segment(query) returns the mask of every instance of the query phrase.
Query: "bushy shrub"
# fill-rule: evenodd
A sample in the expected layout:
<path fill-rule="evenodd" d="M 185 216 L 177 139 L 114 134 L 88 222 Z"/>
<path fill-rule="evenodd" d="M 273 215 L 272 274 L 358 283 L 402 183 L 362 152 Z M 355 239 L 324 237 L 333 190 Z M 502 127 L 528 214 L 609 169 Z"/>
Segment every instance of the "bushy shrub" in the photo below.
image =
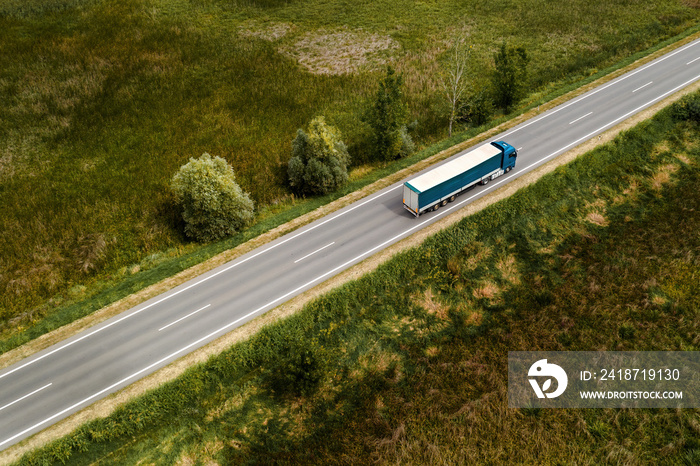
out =
<path fill-rule="evenodd" d="M 288 163 L 288 173 L 290 185 L 294 191 L 300 194 L 325 194 L 337 189 L 347 182 L 348 178 L 347 166 L 350 158 L 346 147 L 340 137 L 340 132 L 334 127 L 326 124 L 323 117 L 316 117 L 310 122 L 308 134 L 300 128 L 292 144 L 292 156 Z"/>
<path fill-rule="evenodd" d="M 327 356 L 319 347 L 318 343 L 315 339 L 305 342 L 294 342 L 284 351 L 284 355 L 280 355 L 280 360 L 276 366 L 267 372 L 266 385 L 278 395 L 283 397 L 290 396 L 306 396 L 314 393 L 327 371 L 328 365 Z"/>
<path fill-rule="evenodd" d="M 182 209 L 182 216 L 185 223 L 185 232 L 187 236 L 201 242 L 216 240 L 232 234 L 248 225 L 254 219 L 254 205 L 248 194 L 244 192 L 236 182 L 232 167 L 221 157 L 212 157 L 207 152 L 198 159 L 191 158 L 189 162 L 181 167 L 171 180 L 171 187 Z"/>
<path fill-rule="evenodd" d="M 693 95 L 686 97 L 675 103 L 673 105 L 671 110 L 673 118 L 677 121 L 691 121 L 700 122 L 700 96 L 693 94 Z"/>

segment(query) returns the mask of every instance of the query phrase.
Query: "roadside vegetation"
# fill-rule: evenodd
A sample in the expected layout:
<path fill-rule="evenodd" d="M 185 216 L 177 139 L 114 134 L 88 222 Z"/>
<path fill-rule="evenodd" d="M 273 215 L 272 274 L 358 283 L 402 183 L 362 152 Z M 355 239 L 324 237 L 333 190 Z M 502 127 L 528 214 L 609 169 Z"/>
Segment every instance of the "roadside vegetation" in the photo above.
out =
<path fill-rule="evenodd" d="M 526 49 L 529 60 L 524 105 L 688 29 L 700 18 L 697 1 L 665 0 L 642 4 L 626 0 L 550 2 L 524 0 L 511 5 L 500 2 L 355 2 L 351 8 L 341 1 L 130 0 L 115 2 L 96 0 L 9 0 L 0 4 L 0 231 L 0 328 L 3 351 L 95 308 L 211 254 L 213 249 L 194 244 L 187 238 L 168 183 L 176 171 L 191 158 L 205 153 L 224 158 L 233 168 L 242 191 L 250 193 L 263 229 L 318 204 L 295 196 L 286 177 L 294 134 L 318 115 L 339 130 L 350 156 L 349 179 L 355 188 L 387 166 L 372 161 L 371 126 L 365 117 L 389 65 L 401 76 L 407 112 L 399 130 L 403 148 L 415 142 L 419 149 L 447 135 L 451 113 L 438 77 L 454 38 L 468 36 L 471 45 L 468 80 L 472 83 L 463 105 L 468 121 L 456 121 L 454 131 L 485 122 L 499 111 L 493 104 L 490 89 L 495 54 L 502 43 Z"/>
<path fill-rule="evenodd" d="M 187 236 L 203 242 L 215 240 L 230 236 L 250 224 L 254 217 L 254 206 L 248 194 L 243 192 L 237 183 L 231 166 L 221 157 L 212 158 L 210 154 L 206 153 L 197 159 L 191 158 L 189 162 L 181 167 L 171 180 L 170 186 L 176 198 L 176 203 L 182 210 L 182 218 L 185 224 L 184 231 Z"/>
<path fill-rule="evenodd" d="M 294 316 L 270 326 L 168 384 L 24 458 L 20 464 L 39 464 L 70 460 L 71 464 L 134 464 L 371 463 L 460 464 L 513 462 L 521 464 L 698 464 L 700 460 L 700 409 L 507 409 L 507 353 L 519 350 L 658 350 L 699 351 L 700 319 L 700 143 L 699 93 L 669 107 L 608 143 L 547 175 L 538 182 L 440 232 L 416 248 L 396 256 L 373 272 L 319 298 Z"/>
<path fill-rule="evenodd" d="M 341 139 L 338 130 L 334 127 L 327 125 L 323 117 L 318 117 L 313 119 L 309 125 L 309 134 L 299 129 L 292 145 L 292 156 L 288 163 L 288 173 L 290 187 L 299 194 L 326 194 L 336 190 L 344 185 L 348 180 L 347 167 L 349 163 L 347 148 Z"/>

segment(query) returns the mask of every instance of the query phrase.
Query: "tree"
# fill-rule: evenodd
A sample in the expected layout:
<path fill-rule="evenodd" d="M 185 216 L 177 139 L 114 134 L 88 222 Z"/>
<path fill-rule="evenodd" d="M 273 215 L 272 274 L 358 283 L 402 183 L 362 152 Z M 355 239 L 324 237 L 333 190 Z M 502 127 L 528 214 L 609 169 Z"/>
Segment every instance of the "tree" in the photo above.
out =
<path fill-rule="evenodd" d="M 207 152 L 198 159 L 190 158 L 189 162 L 181 167 L 171 180 L 171 187 L 182 209 L 182 216 L 185 223 L 185 232 L 187 236 L 201 242 L 212 241 L 232 234 L 248 225 L 254 219 L 254 205 L 248 194 L 244 192 L 236 182 L 232 167 L 221 157 L 212 157 Z"/>
<path fill-rule="evenodd" d="M 471 95 L 462 102 L 459 109 L 459 119 L 469 123 L 475 126 L 480 126 L 487 122 L 489 118 L 494 112 L 491 89 L 487 87 L 478 87 L 472 90 Z"/>
<path fill-rule="evenodd" d="M 402 92 L 403 80 L 402 76 L 396 74 L 392 67 L 388 67 L 386 75 L 380 82 L 374 101 L 367 115 L 367 119 L 372 131 L 372 148 L 375 159 L 387 161 L 397 159 L 408 154 L 405 149 L 413 148 L 413 142 L 408 134 L 405 122 L 408 115 L 408 108 L 404 101 Z"/>
<path fill-rule="evenodd" d="M 335 190 L 347 182 L 348 178 L 347 168 L 350 158 L 346 147 L 340 137 L 340 133 L 335 127 L 327 125 L 323 117 L 319 116 L 310 121 L 308 134 L 300 128 L 292 144 L 292 156 L 288 163 L 288 174 L 291 187 L 300 194 L 325 194 Z"/>
<path fill-rule="evenodd" d="M 529 62 L 529 58 L 524 47 L 510 47 L 504 42 L 501 46 L 498 52 L 494 54 L 495 67 L 495 71 L 492 77 L 496 104 L 503 109 L 507 114 L 512 105 L 522 98 L 525 84 L 527 80 L 527 66 Z"/>
<path fill-rule="evenodd" d="M 469 85 L 466 75 L 467 67 L 472 47 L 467 45 L 466 36 L 462 35 L 455 39 L 452 45 L 447 63 L 441 74 L 441 83 L 449 108 L 449 121 L 448 138 L 452 135 L 453 124 L 457 117 L 458 109 L 462 103 L 464 95 Z"/>

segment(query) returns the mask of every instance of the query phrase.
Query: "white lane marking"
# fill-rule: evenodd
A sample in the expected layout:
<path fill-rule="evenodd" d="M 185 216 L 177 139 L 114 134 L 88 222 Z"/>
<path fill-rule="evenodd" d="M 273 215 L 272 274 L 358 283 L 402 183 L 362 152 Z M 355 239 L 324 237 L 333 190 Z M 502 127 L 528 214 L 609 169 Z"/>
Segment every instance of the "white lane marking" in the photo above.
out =
<path fill-rule="evenodd" d="M 522 147 L 520 147 L 516 149 L 517 152 L 521 151 Z"/>
<path fill-rule="evenodd" d="M 295 261 L 294 262 L 295 264 L 319 252 L 335 244 L 335 242 L 333 242 L 329 244 L 318 249 Z"/>
<path fill-rule="evenodd" d="M 564 151 L 586 140 L 591 138 L 596 134 L 625 119 L 664 98 L 700 79 L 700 75 L 697 76 L 653 99 L 631 111 L 617 118 L 586 135 L 543 158 L 528 166 L 523 171 L 540 164 L 544 161 L 559 154 Z M 501 182 L 494 184 L 495 186 Z"/>
<path fill-rule="evenodd" d="M 700 57 L 696 58 L 685 64 L 688 65 L 689 65 L 693 63 L 698 60 L 700 60 Z"/>
<path fill-rule="evenodd" d="M 607 84 L 581 96 L 553 110 L 546 113 L 540 117 L 514 129 L 501 137 L 504 138 L 543 119 L 553 115 L 562 110 L 602 91 L 609 87 L 619 83 L 638 73 L 643 71 L 650 67 L 660 63 L 669 58 L 693 46 L 700 44 L 700 40 L 697 40 L 687 45 L 656 60 L 648 64 L 626 74 L 619 78 L 614 80 Z"/>
<path fill-rule="evenodd" d="M 281 241 L 240 261 L 233 264 L 181 289 L 139 309 L 108 324 L 67 343 L 0 375 L 0 379 L 37 362 L 77 343 L 93 335 L 121 322 L 188 290 L 208 280 L 228 271 L 233 268 L 257 257 L 323 225 L 371 202 L 397 189 L 403 188 L 401 183 L 399 185 L 362 202 L 350 208 L 331 218 L 329 218 L 295 235 Z"/>
<path fill-rule="evenodd" d="M 652 84 L 654 82 L 652 81 L 651 81 L 641 86 L 636 89 L 631 92 L 634 93 Z"/>
<path fill-rule="evenodd" d="M 176 351 L 154 363 L 82 400 L 38 423 L 1 442 L 0 447 L 64 414 L 81 405 L 96 398 L 114 388 L 176 356 L 230 328 L 242 321 L 315 283 L 395 241 L 415 230 L 469 201 L 481 194 L 493 189 L 502 183 L 512 181 L 511 176 L 491 184 L 483 190 L 451 206 L 441 210 L 427 219 L 358 256 L 327 272 L 299 287 L 220 328 Z M 700 75 L 654 99 L 632 111 L 618 118 L 572 143 L 567 145 L 535 163 L 524 168 L 523 172 L 547 159 L 552 157 L 590 137 L 634 113 L 699 79 Z"/>
<path fill-rule="evenodd" d="M 570 122 L 569 121 L 569 125 L 573 124 L 586 117 L 591 115 L 594 112 L 590 112 L 586 114 Z"/>
<path fill-rule="evenodd" d="M 207 304 L 207 305 L 175 321 L 163 327 L 158 330 L 159 331 L 163 330 L 173 325 L 178 323 L 183 320 L 207 308 L 211 306 L 211 304 Z"/>
<path fill-rule="evenodd" d="M 25 395 L 18 399 L 1 407 L 0 406 L 0 411 L 1 411 L 27 398 L 52 385 L 52 383 L 50 383 L 46 385 L 26 395 Z"/>

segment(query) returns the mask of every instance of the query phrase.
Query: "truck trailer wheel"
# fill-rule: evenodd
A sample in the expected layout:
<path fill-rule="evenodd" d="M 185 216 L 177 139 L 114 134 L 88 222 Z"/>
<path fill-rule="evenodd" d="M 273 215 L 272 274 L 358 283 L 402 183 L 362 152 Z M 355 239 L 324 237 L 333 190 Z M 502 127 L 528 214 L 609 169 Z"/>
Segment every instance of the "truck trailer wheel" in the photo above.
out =
<path fill-rule="evenodd" d="M 441 206 L 443 206 L 443 207 L 447 205 L 448 201 L 447 199 L 446 199 L 442 201 Z"/>
<path fill-rule="evenodd" d="M 483 185 L 487 185 L 489 181 L 489 178 L 484 178 L 483 180 L 482 178 L 481 184 Z"/>
<path fill-rule="evenodd" d="M 439 203 L 437 204 L 435 204 L 433 208 L 433 211 L 437 211 L 439 209 L 440 205 Z"/>
<path fill-rule="evenodd" d="M 456 195 L 452 195 L 449 199 L 449 202 L 453 202 L 456 198 Z"/>

